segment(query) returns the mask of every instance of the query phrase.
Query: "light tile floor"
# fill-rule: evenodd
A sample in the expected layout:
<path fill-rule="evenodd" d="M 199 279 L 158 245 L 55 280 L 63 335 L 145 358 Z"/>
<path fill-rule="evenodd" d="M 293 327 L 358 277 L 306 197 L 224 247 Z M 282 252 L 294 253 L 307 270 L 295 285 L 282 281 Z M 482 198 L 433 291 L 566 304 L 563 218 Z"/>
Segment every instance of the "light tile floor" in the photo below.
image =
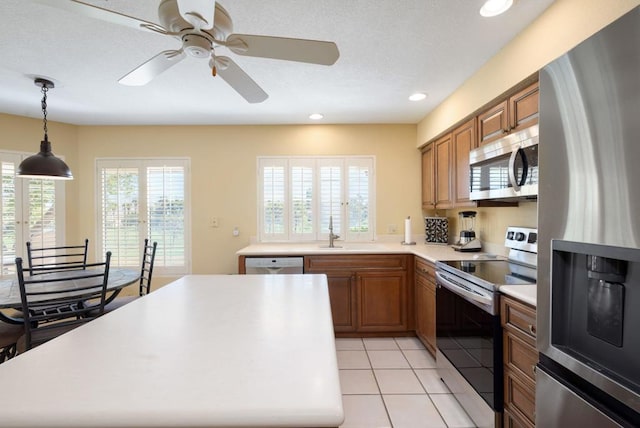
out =
<path fill-rule="evenodd" d="M 394 338 L 336 339 L 336 346 L 345 415 L 344 428 L 427 428 L 431 427 L 454 428 L 467 428 L 475 426 L 436 373 L 435 361 L 417 338 L 411 337 Z"/>

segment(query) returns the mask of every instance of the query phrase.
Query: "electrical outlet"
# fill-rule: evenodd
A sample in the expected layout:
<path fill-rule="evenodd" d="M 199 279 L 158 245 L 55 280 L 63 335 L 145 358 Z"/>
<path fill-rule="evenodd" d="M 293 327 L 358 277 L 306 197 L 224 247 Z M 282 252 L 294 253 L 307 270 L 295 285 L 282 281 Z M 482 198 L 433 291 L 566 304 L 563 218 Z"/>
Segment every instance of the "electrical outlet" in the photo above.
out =
<path fill-rule="evenodd" d="M 218 228 L 219 226 L 219 219 L 216 217 L 212 217 L 210 221 L 210 226 L 213 228 Z"/>
<path fill-rule="evenodd" d="M 393 234 L 397 233 L 397 225 L 395 224 L 389 224 L 388 226 L 388 230 L 387 230 L 389 234 Z"/>

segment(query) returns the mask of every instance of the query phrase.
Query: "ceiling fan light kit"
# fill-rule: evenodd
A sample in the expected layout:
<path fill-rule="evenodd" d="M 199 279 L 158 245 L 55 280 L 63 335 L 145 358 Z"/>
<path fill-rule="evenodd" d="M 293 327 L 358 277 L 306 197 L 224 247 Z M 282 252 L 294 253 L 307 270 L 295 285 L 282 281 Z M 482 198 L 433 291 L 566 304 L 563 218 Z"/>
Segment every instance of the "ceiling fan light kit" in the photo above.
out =
<path fill-rule="evenodd" d="M 323 41 L 243 34 L 232 34 L 233 26 L 231 17 L 223 7 L 213 0 L 161 0 L 158 7 L 159 24 L 146 21 L 76 0 L 32 0 L 40 3 L 77 13 L 93 18 L 173 37 L 181 41 L 182 47 L 178 50 L 169 50 L 159 53 L 119 79 L 119 83 L 124 85 L 139 86 L 147 84 L 156 77 L 187 57 L 200 58 L 210 58 L 209 64 L 212 76 L 219 76 L 249 103 L 260 103 L 267 99 L 268 95 L 241 67 L 228 57 L 217 55 L 215 51 L 217 47 L 225 48 L 237 55 L 299 62 L 322 65 L 333 65 L 339 57 L 339 51 L 335 43 Z"/>
<path fill-rule="evenodd" d="M 41 141 L 39 153 L 28 157 L 22 161 L 18 167 L 17 176 L 24 178 L 68 180 L 74 179 L 71 171 L 64 161 L 54 155 L 51 149 L 51 143 L 48 139 L 47 118 L 47 91 L 54 87 L 54 83 L 46 79 L 40 78 L 36 78 L 34 83 L 41 88 L 43 96 L 41 104 L 43 115 L 44 140 Z"/>

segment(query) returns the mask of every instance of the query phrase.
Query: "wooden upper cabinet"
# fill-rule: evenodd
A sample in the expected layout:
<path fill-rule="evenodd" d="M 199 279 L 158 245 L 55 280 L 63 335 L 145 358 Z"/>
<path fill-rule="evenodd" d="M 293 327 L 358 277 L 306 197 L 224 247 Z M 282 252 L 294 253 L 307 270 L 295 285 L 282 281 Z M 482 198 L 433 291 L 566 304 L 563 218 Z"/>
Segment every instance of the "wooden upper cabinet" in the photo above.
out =
<path fill-rule="evenodd" d="M 481 113 L 477 116 L 478 120 L 478 144 L 482 145 L 495 140 L 510 133 L 533 125 L 538 123 L 539 89 L 539 83 L 535 82 Z"/>
<path fill-rule="evenodd" d="M 505 100 L 490 108 L 484 112 L 478 115 L 478 141 L 480 145 L 493 141 L 507 134 L 509 129 L 508 114 L 508 100 Z"/>
<path fill-rule="evenodd" d="M 437 208 L 442 209 L 452 208 L 453 204 L 451 196 L 451 167 L 452 153 L 451 134 L 447 134 L 434 142 L 435 182 L 435 200 Z"/>
<path fill-rule="evenodd" d="M 537 81 L 535 83 L 515 94 L 509 98 L 509 119 L 510 131 L 514 131 L 531 126 L 538 123 L 539 103 L 539 85 Z"/>
<path fill-rule="evenodd" d="M 452 190 L 453 205 L 457 207 L 474 205 L 474 202 L 470 200 L 470 189 L 469 182 L 470 178 L 469 157 L 469 152 L 477 147 L 476 130 L 476 119 L 473 118 L 457 128 L 452 133 L 453 159 L 453 168 L 452 175 L 454 184 Z"/>
<path fill-rule="evenodd" d="M 422 152 L 422 205 L 423 209 L 435 209 L 434 186 L 434 178 L 435 174 L 434 167 L 434 157 L 433 144 L 429 144 Z"/>

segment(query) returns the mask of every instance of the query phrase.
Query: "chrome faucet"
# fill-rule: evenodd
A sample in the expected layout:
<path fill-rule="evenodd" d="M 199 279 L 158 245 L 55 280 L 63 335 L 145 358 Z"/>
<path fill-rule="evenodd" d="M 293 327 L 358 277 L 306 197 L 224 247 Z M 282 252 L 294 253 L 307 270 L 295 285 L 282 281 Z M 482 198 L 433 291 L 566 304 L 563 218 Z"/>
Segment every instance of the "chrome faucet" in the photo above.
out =
<path fill-rule="evenodd" d="M 329 248 L 334 248 L 334 240 L 338 239 L 341 237 L 339 235 L 335 235 L 333 232 L 333 225 L 332 216 L 330 216 L 329 221 Z"/>

